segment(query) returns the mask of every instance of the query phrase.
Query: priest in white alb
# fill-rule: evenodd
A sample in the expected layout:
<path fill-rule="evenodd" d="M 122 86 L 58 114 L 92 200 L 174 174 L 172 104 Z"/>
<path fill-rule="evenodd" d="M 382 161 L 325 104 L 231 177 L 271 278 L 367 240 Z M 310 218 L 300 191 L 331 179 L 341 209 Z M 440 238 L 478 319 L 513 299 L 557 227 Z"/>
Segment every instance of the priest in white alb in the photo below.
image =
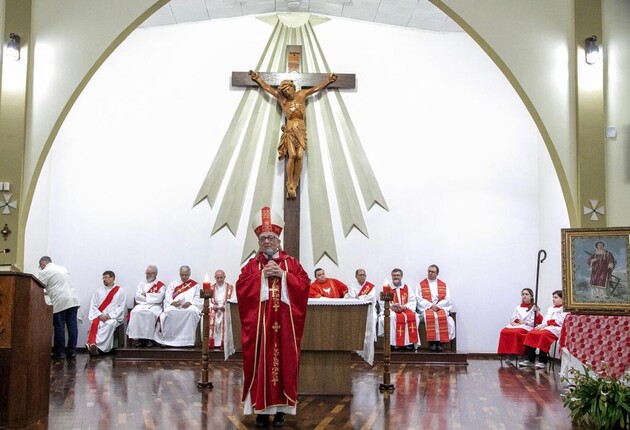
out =
<path fill-rule="evenodd" d="M 154 265 L 149 265 L 145 272 L 145 281 L 141 281 L 136 290 L 135 299 L 135 305 L 130 314 L 127 332 L 128 337 L 135 340 L 134 345 L 135 347 L 153 346 L 153 341 L 157 319 L 163 310 L 162 305 L 164 299 L 166 287 L 161 281 L 157 280 L 158 268 Z"/>
<path fill-rule="evenodd" d="M 209 347 L 214 348 L 222 348 L 224 339 L 224 314 L 227 301 L 231 298 L 233 291 L 233 286 L 225 281 L 226 276 L 224 270 L 217 270 L 214 277 L 216 282 L 212 287 L 213 292 L 213 296 L 210 303 L 209 316 L 209 330 L 210 336 L 209 343 Z"/>
<path fill-rule="evenodd" d="M 418 331 L 418 325 L 419 319 L 416 313 L 416 299 L 415 288 L 411 288 L 402 283 L 403 272 L 400 268 L 396 268 L 391 271 L 392 285 L 383 285 L 383 291 L 393 292 L 393 299 L 390 305 L 390 343 L 394 350 L 403 348 L 407 350 L 413 350 L 420 346 L 420 342 Z M 378 332 L 379 336 L 384 336 L 384 301 L 379 301 L 380 310 L 378 320 Z"/>
<path fill-rule="evenodd" d="M 126 309 L 126 293 L 117 285 L 115 285 L 115 275 L 113 271 L 105 271 L 102 276 L 103 285 L 99 286 L 93 294 L 90 304 L 88 318 L 90 322 L 86 347 L 91 356 L 98 356 L 99 352 L 109 352 L 113 347 L 113 339 L 116 328 L 123 323 Z"/>
<path fill-rule="evenodd" d="M 196 332 L 201 316 L 201 310 L 203 303 L 200 297 L 200 285 L 194 280 L 190 279 L 191 274 L 191 270 L 189 266 L 184 265 L 179 268 L 180 282 L 174 282 L 169 285 L 165 294 L 164 301 L 164 310 L 160 316 L 155 331 L 154 340 L 163 345 L 175 347 L 189 347 L 195 345 Z"/>
<path fill-rule="evenodd" d="M 450 314 L 452 307 L 450 292 L 445 282 L 437 278 L 439 273 L 439 269 L 437 265 L 432 265 L 428 267 L 427 278 L 421 281 L 416 292 L 417 296 L 417 310 L 421 318 L 425 323 L 427 340 L 432 351 L 443 351 L 443 344 L 455 338 L 455 323 Z"/>

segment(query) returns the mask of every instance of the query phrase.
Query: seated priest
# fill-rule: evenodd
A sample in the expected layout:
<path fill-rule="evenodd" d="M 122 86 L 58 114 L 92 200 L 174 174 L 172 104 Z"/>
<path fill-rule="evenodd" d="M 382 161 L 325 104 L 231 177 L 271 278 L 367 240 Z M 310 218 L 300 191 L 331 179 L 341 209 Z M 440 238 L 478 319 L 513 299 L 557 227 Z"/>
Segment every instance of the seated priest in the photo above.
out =
<path fill-rule="evenodd" d="M 360 268 L 355 271 L 355 275 L 356 281 L 352 283 L 349 287 L 349 297 L 373 302 L 376 296 L 376 290 L 375 285 L 368 281 L 365 269 Z"/>
<path fill-rule="evenodd" d="M 443 351 L 443 344 L 455 338 L 455 324 L 453 318 L 449 315 L 452 308 L 449 290 L 445 282 L 436 277 L 439 273 L 439 269 L 437 265 L 430 265 L 427 270 L 428 274 L 426 278 L 419 283 L 417 294 L 417 310 L 421 319 L 424 319 L 426 331 L 427 340 L 432 351 Z"/>
<path fill-rule="evenodd" d="M 331 278 L 327 278 L 324 269 L 320 268 L 316 268 L 314 274 L 316 279 L 310 286 L 309 298 L 345 298 L 349 297 L 347 285 L 337 279 Z"/>
<path fill-rule="evenodd" d="M 160 316 L 156 326 L 154 340 L 163 345 L 175 347 L 190 347 L 195 345 L 196 332 L 201 316 L 201 310 L 203 303 L 200 297 L 200 285 L 195 281 L 190 279 L 191 271 L 189 266 L 184 265 L 180 267 L 179 272 L 181 282 L 172 282 L 168 287 L 164 297 L 164 310 Z"/>
<path fill-rule="evenodd" d="M 92 296 L 88 317 L 91 323 L 88 333 L 86 348 L 91 356 L 98 356 L 99 352 L 109 352 L 113 347 L 113 343 L 114 333 L 117 327 L 123 323 L 126 309 L 126 293 L 117 285 L 115 285 L 115 275 L 113 271 L 105 271 L 102 276 L 103 285 L 98 287 Z"/>
<path fill-rule="evenodd" d="M 214 276 L 216 283 L 211 287 L 213 291 L 213 296 L 210 303 L 209 316 L 209 330 L 210 336 L 209 343 L 209 347 L 214 348 L 222 348 L 224 339 L 224 314 L 227 301 L 231 298 L 233 291 L 233 286 L 225 281 L 226 276 L 224 270 L 217 270 Z"/>
<path fill-rule="evenodd" d="M 161 313 L 166 287 L 161 281 L 157 280 L 158 268 L 154 265 L 150 265 L 146 268 L 145 275 L 145 281 L 141 281 L 137 287 L 134 299 L 134 307 L 130 312 L 127 330 L 127 336 L 134 340 L 134 346 L 139 347 L 152 347 L 157 319 Z"/>
<path fill-rule="evenodd" d="M 416 298 L 414 289 L 402 283 L 403 272 L 400 268 L 396 268 L 391 271 L 392 285 L 383 286 L 383 292 L 393 292 L 393 299 L 390 305 L 390 343 L 394 350 L 398 350 L 402 348 L 409 350 L 413 350 L 420 346 L 420 340 L 418 334 L 418 316 L 415 311 L 416 307 Z M 383 337 L 384 331 L 384 302 L 380 301 L 379 305 L 378 328 L 378 335 Z"/>

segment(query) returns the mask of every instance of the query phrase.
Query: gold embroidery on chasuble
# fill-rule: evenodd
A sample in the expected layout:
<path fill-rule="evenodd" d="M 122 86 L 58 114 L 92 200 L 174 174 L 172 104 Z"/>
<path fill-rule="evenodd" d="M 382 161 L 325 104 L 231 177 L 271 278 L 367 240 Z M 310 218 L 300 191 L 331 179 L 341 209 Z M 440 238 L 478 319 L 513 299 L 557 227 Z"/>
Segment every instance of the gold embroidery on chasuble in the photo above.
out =
<path fill-rule="evenodd" d="M 277 343 L 278 342 L 274 343 L 273 357 L 272 370 L 272 382 L 275 387 L 279 381 L 279 348 Z"/>

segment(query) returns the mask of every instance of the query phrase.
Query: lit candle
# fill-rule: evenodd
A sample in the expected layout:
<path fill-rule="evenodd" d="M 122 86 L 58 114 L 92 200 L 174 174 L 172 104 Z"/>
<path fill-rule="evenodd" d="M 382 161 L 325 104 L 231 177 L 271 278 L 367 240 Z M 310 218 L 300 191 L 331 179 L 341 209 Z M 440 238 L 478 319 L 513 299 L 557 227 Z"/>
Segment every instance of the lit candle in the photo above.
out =
<path fill-rule="evenodd" d="M 203 283 L 203 288 L 204 292 L 209 292 L 210 290 L 211 285 L 210 282 L 208 275 L 206 273 Z"/>

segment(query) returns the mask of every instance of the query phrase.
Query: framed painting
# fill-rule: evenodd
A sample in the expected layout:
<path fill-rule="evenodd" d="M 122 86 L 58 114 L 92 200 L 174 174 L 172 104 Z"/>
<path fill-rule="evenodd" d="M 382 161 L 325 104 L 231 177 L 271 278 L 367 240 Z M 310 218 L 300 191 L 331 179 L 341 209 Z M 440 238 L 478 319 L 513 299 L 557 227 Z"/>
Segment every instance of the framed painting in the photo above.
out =
<path fill-rule="evenodd" d="M 630 227 L 623 228 L 571 229 L 562 229 L 562 252 L 563 300 L 565 310 L 575 313 L 590 313 L 610 315 L 615 314 L 630 314 L 630 292 L 628 284 L 628 277 L 630 262 Z"/>

